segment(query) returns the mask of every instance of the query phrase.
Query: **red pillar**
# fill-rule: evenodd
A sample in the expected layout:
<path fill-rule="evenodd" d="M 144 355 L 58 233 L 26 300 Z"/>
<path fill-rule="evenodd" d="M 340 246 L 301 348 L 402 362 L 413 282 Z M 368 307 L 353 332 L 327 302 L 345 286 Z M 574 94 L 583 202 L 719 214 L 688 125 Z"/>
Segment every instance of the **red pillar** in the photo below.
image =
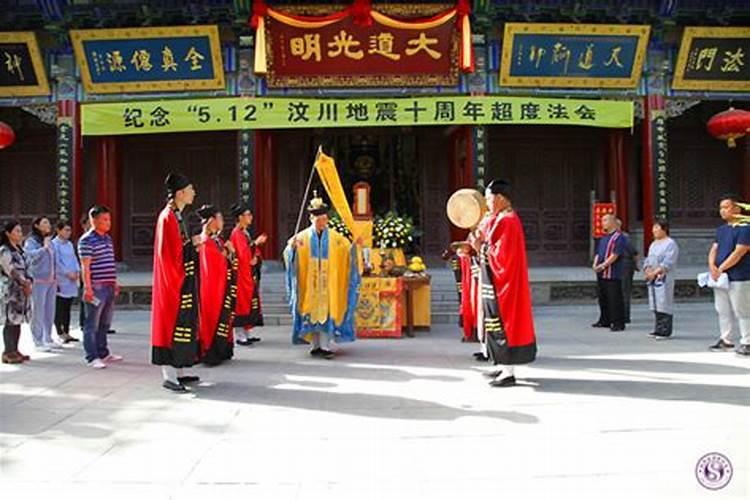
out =
<path fill-rule="evenodd" d="M 745 150 L 743 158 L 743 162 L 741 174 L 741 180 L 743 201 L 750 203 L 750 138 L 746 138 L 744 141 L 745 146 Z"/>
<path fill-rule="evenodd" d="M 642 203 L 644 238 L 644 246 L 643 251 L 645 255 L 653 238 L 651 231 L 654 221 L 654 195 L 655 163 L 653 143 L 654 111 L 662 111 L 664 108 L 664 100 L 662 96 L 658 95 L 649 95 L 644 100 L 644 115 L 642 133 L 642 148 L 643 156 L 641 164 L 642 190 Z"/>
<path fill-rule="evenodd" d="M 268 239 L 266 244 L 267 252 L 266 258 L 276 259 L 280 252 L 277 217 L 277 194 L 275 160 L 274 139 L 272 131 L 256 131 L 256 143 L 254 167 L 256 172 L 254 176 L 255 182 L 255 234 L 267 233 Z"/>
<path fill-rule="evenodd" d="M 121 171 L 118 159 L 116 137 L 110 136 L 97 137 L 96 145 L 97 185 L 96 196 L 97 204 L 108 206 L 112 213 L 112 228 L 110 233 L 112 237 L 115 249 L 115 256 L 118 261 L 122 260 L 122 232 Z"/>
<path fill-rule="evenodd" d="M 615 189 L 617 201 L 617 215 L 622 221 L 624 230 L 629 230 L 629 199 L 628 176 L 628 168 L 624 145 L 625 131 L 621 129 L 612 129 L 610 132 L 611 139 L 612 157 L 614 164 L 614 169 Z"/>

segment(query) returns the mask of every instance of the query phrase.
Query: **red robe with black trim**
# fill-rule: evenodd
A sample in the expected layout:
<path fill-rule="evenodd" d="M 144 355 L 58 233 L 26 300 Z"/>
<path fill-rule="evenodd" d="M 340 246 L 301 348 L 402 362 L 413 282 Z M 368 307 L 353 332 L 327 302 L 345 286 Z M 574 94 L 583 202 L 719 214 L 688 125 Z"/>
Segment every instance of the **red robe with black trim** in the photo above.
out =
<path fill-rule="evenodd" d="M 171 207 L 167 206 L 159 213 L 155 234 L 153 270 L 151 334 L 153 347 L 172 349 L 173 335 L 180 304 L 181 289 L 185 275 L 183 260 L 183 242 L 178 221 Z"/>
<path fill-rule="evenodd" d="M 525 346 L 535 346 L 535 332 L 533 320 L 524 233 L 520 218 L 512 211 L 506 214 L 501 213 L 490 217 L 486 224 L 482 227 L 486 241 L 489 245 L 488 256 L 500 313 L 510 349 Z"/>
<path fill-rule="evenodd" d="M 258 249 L 250 245 L 249 236 L 245 230 L 239 227 L 235 227 L 231 233 L 230 240 L 235 249 L 238 265 L 237 288 L 237 296 L 235 310 L 235 319 L 234 326 L 253 326 L 250 317 L 253 297 L 255 293 L 255 288 L 256 284 L 253 275 L 253 267 L 251 263 L 252 259 L 259 253 Z"/>
<path fill-rule="evenodd" d="M 210 350 L 215 338 L 222 308 L 226 296 L 227 282 L 228 261 L 223 252 L 223 239 L 210 237 L 204 234 L 202 238 L 203 245 L 199 248 L 200 261 L 199 326 L 199 336 L 202 358 Z M 232 343 L 230 327 L 229 342 Z"/>

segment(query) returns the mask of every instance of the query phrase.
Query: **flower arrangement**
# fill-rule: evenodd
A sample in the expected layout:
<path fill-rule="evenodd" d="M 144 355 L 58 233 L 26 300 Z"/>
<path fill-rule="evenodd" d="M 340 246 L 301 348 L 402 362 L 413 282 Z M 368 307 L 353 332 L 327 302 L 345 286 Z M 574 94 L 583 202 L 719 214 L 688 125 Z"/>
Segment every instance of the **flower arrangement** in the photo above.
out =
<path fill-rule="evenodd" d="M 328 227 L 334 230 L 338 233 L 352 241 L 353 237 L 349 229 L 337 213 L 333 213 L 329 218 L 328 223 Z"/>
<path fill-rule="evenodd" d="M 376 216 L 374 223 L 373 245 L 377 248 L 381 247 L 390 248 L 403 248 L 412 243 L 414 238 L 415 230 L 411 217 L 403 217 L 392 211 L 382 216 Z"/>

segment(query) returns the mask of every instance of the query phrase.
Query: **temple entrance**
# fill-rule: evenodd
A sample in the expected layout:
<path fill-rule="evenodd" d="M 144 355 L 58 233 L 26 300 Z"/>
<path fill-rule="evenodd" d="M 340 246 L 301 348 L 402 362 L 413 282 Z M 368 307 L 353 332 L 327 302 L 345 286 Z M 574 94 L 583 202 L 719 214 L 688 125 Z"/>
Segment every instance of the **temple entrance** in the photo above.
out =
<path fill-rule="evenodd" d="M 413 248 L 407 250 L 430 257 L 437 257 L 450 241 L 450 229 L 445 213 L 445 205 L 451 191 L 451 130 L 444 127 L 421 127 L 399 128 L 377 128 L 273 131 L 276 148 L 278 199 L 278 223 L 281 246 L 293 234 L 306 183 L 319 145 L 323 146 L 325 152 L 335 159 L 344 190 L 351 203 L 353 185 L 361 180 L 370 184 L 372 210 L 375 217 L 393 211 L 403 216 L 410 216 L 419 231 Z M 322 194 L 323 190 L 316 176 L 312 186 Z"/>

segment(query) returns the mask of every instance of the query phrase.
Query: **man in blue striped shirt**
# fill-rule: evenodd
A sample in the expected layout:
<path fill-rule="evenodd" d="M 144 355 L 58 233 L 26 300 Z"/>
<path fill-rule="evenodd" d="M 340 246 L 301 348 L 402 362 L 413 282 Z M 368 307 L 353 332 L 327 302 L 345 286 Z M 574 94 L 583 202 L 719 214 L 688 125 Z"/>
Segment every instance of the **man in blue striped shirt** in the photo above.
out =
<path fill-rule="evenodd" d="M 110 353 L 107 343 L 107 334 L 111 324 L 113 314 L 115 297 L 119 294 L 113 245 L 111 237 L 108 233 L 111 227 L 111 215 L 108 207 L 96 205 L 89 210 L 91 228 L 79 239 L 78 246 L 84 285 L 83 302 L 82 307 L 86 308 L 83 335 L 83 344 L 86 362 L 95 369 L 106 368 L 106 362 L 121 361 L 123 357 Z"/>

